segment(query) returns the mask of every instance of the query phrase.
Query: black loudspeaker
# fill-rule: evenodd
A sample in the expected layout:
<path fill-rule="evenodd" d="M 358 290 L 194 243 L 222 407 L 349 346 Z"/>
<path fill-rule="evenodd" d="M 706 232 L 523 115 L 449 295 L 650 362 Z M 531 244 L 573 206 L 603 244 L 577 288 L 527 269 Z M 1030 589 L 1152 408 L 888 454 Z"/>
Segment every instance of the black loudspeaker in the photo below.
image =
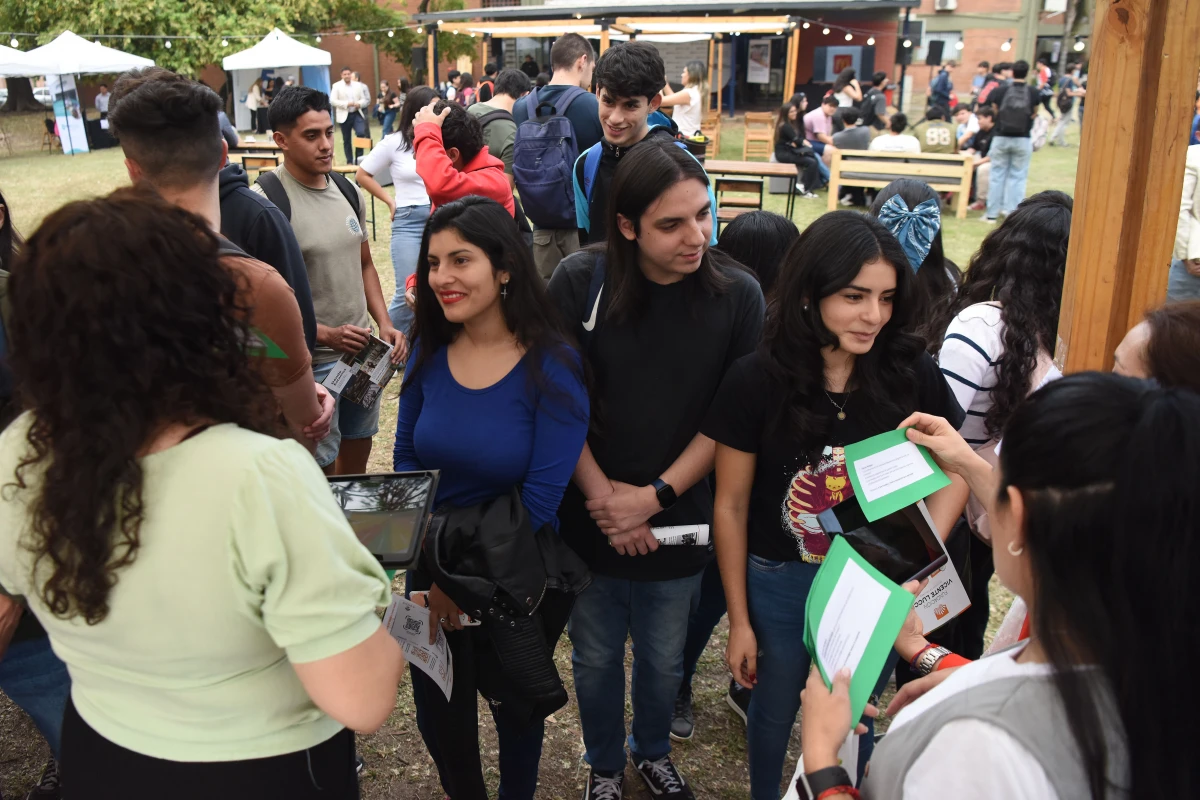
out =
<path fill-rule="evenodd" d="M 411 49 L 411 60 L 414 70 L 423 70 L 427 68 L 427 48 L 424 46 L 416 46 Z"/>
<path fill-rule="evenodd" d="M 930 40 L 928 46 L 926 64 L 930 66 L 938 66 L 942 64 L 943 52 L 945 43 L 940 40 Z"/>
<path fill-rule="evenodd" d="M 910 65 L 912 62 L 913 47 L 904 47 L 903 43 L 904 39 L 902 35 L 897 37 L 895 63 L 899 65 Z"/>

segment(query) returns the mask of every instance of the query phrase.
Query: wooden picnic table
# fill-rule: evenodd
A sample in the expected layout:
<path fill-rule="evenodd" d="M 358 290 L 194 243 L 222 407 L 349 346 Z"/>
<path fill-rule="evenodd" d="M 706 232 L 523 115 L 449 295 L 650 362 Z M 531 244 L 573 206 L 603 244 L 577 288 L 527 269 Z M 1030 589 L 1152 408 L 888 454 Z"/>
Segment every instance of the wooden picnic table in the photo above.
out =
<path fill-rule="evenodd" d="M 798 177 L 796 165 L 792 164 L 754 161 L 744 161 L 717 159 L 707 159 L 702 163 L 709 174 L 755 176 L 764 178 L 781 177 L 788 179 L 788 191 L 786 207 L 786 215 L 789 219 L 793 217 L 796 195 L 795 183 Z"/>
<path fill-rule="evenodd" d="M 281 148 L 271 139 L 266 140 L 248 141 L 241 139 L 236 147 L 229 148 L 231 153 L 245 152 L 247 153 L 267 151 L 274 152 L 278 152 Z"/>

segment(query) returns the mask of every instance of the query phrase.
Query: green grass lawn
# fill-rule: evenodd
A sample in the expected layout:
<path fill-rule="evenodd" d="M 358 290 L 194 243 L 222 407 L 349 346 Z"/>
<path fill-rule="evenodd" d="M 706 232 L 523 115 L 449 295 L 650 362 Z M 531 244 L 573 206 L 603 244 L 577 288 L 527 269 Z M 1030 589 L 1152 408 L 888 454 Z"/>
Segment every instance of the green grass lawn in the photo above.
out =
<path fill-rule="evenodd" d="M 729 676 L 722 660 L 727 629 L 723 621 L 702 658 L 694 687 L 697 734 L 691 742 L 676 745 L 673 757 L 699 797 L 741 799 L 749 796 L 744 729 L 723 704 Z M 18 228 L 28 235 L 47 214 L 69 201 L 101 195 L 128 182 L 121 152 L 115 149 L 77 156 L 28 152 L 38 145 L 30 136 L 23 151 L 9 157 L 0 156 L 0 188 Z M 359 750 L 368 764 L 361 781 L 366 800 L 403 799 L 442 800 L 435 769 L 417 732 L 410 691 L 402 687 L 395 711 L 380 733 L 359 738 Z M 556 799 L 578 796 L 586 773 L 580 758 L 583 748 L 573 694 L 568 645 L 563 637 L 555 656 L 572 702 L 547 721 L 538 797 Z M 0 694 L 0 786 L 7 796 L 20 796 L 35 780 L 48 751 L 23 713 Z M 1033 156 L 1028 193 L 1056 188 L 1073 194 L 1078 149 L 1047 147 Z M 985 234 L 993 228 L 972 212 L 966 221 L 944 216 L 944 239 L 947 256 L 965 268 Z M 370 465 L 371 470 L 389 470 L 398 399 L 398 380 L 385 395 Z M 390 229 L 384 205 L 375 203 L 378 226 L 370 247 L 388 298 L 394 285 L 389 252 Z M 497 743 L 486 705 L 480 704 L 481 751 L 487 780 L 494 794 L 498 782 Z M 741 159 L 741 122 L 724 122 L 720 157 Z M 819 200 L 798 200 L 794 219 L 801 228 L 826 211 L 826 194 Z M 993 631 L 1012 599 L 994 579 L 992 586 Z M 650 798 L 631 771 L 626 780 L 626 798 Z M 797 726 L 785 770 L 789 777 L 800 749 Z M 768 195 L 766 208 L 783 213 L 785 195 Z M 1072 145 L 1078 145 L 1078 130 L 1075 126 L 1067 136 Z M 341 159 L 340 140 L 335 151 Z"/>

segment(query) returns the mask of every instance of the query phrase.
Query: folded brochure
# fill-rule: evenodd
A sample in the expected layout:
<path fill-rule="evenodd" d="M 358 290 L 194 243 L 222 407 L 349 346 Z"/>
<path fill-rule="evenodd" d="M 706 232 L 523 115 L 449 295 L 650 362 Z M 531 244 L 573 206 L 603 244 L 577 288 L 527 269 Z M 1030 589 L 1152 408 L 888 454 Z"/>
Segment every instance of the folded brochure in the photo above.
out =
<path fill-rule="evenodd" d="M 804 643 L 827 686 L 831 686 L 833 677 L 842 667 L 851 670 L 850 696 L 852 721 L 858 722 L 880 677 L 914 600 L 913 596 L 874 568 L 841 537 L 835 537 L 825 558 L 814 578 L 806 603 Z"/>
<path fill-rule="evenodd" d="M 366 345 L 355 354 L 343 354 L 325 379 L 323 385 L 332 393 L 366 408 L 371 407 L 399 368 L 391 362 L 392 345 L 372 335 Z"/>
<path fill-rule="evenodd" d="M 434 645 L 428 643 L 429 610 L 397 594 L 393 594 L 393 598 L 383 618 L 383 624 L 390 634 L 401 646 L 407 662 L 424 672 L 440 687 L 449 702 L 453 687 L 453 671 L 452 658 L 444 632 L 439 625 Z"/>
<path fill-rule="evenodd" d="M 873 522 L 904 507 L 911 505 L 950 484 L 950 480 L 934 461 L 927 449 L 908 441 L 905 429 L 897 429 L 845 446 L 844 450 L 848 473 L 857 499 L 868 521 Z"/>

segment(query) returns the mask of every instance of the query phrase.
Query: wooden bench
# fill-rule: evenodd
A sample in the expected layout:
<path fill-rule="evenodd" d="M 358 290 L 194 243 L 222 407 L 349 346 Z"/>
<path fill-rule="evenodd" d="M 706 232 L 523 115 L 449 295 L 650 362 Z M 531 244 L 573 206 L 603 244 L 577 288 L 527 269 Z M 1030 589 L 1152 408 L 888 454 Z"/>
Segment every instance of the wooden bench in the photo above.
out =
<path fill-rule="evenodd" d="M 907 177 L 923 181 L 939 193 L 955 193 L 954 207 L 956 217 L 966 219 L 973 173 L 973 160 L 969 154 L 936 154 L 894 153 L 870 151 L 836 150 L 833 155 L 829 185 L 829 210 L 835 210 L 844 187 L 880 189 L 897 179 Z"/>

